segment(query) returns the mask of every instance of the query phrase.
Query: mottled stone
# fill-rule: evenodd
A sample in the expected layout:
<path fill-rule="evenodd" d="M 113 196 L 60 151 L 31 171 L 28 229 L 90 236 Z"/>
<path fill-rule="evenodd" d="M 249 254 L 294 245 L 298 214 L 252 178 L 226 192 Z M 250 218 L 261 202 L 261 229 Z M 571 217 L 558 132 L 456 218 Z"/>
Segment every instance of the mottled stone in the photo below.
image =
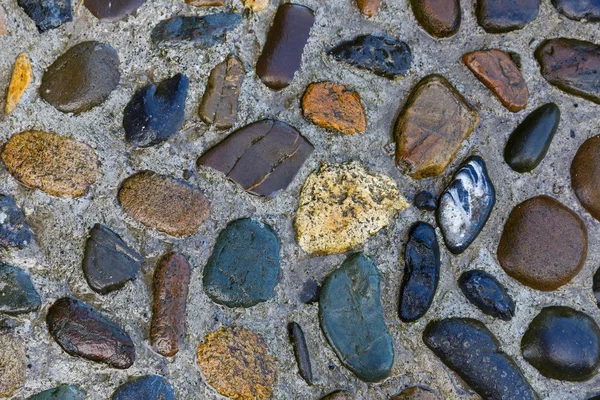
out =
<path fill-rule="evenodd" d="M 342 265 L 327 277 L 323 285 L 319 302 L 319 317 L 322 328 L 329 343 L 333 348 L 341 362 L 360 379 L 366 382 L 376 382 L 386 378 L 390 374 L 394 359 L 394 349 L 393 342 L 385 323 L 380 297 L 380 279 L 378 270 L 371 259 L 361 253 L 356 253 L 349 256 Z"/>
<path fill-rule="evenodd" d="M 185 103 L 187 95 L 189 80 L 185 75 L 180 73 L 157 84 L 149 83 L 134 94 L 124 110 L 123 125 L 127 141 L 132 145 L 138 147 L 147 147 L 156 145 L 167 140 L 181 128 L 184 120 Z"/>
<path fill-rule="evenodd" d="M 17 56 L 14 66 L 7 94 L 5 108 L 5 113 L 8 114 L 12 113 L 16 107 L 20 98 L 32 81 L 33 73 L 29 57 L 26 53 L 22 53 Z"/>
<path fill-rule="evenodd" d="M 121 369 L 126 369 L 133 365 L 135 358 L 135 350 L 134 345 L 130 337 L 123 329 L 87 304 L 73 298 L 65 297 L 56 301 L 48 310 L 46 320 L 49 332 L 66 353 L 71 355 L 106 364 L 111 367 Z"/>
<path fill-rule="evenodd" d="M 124 211 L 134 219 L 149 227 L 173 236 L 188 236 L 195 232 L 209 215 L 209 201 L 199 190 L 183 181 L 149 171 L 142 171 L 127 178 L 122 184 L 118 193 L 118 201 Z"/>
<path fill-rule="evenodd" d="M 446 38 L 455 35 L 459 30 L 462 18 L 462 14 L 459 0 L 411 0 L 410 2 L 416 19 L 426 32 L 432 36 L 438 38 Z"/>
<path fill-rule="evenodd" d="M 223 0 L 185 0 L 186 4 L 197 7 L 214 6 L 223 6 L 224 3 Z"/>
<path fill-rule="evenodd" d="M 18 0 L 17 3 L 34 22 L 39 32 L 42 33 L 48 30 L 57 28 L 62 25 L 73 20 L 72 19 L 71 0 Z"/>
<path fill-rule="evenodd" d="M 396 149 L 396 162 L 401 167 L 412 177 L 418 179 L 439 175 L 453 159 L 462 143 L 478 125 L 480 115 L 446 79 L 438 75 L 429 75 L 420 81 L 410 95 L 396 123 L 395 129 Z"/>
<path fill-rule="evenodd" d="M 438 286 L 440 269 L 440 252 L 435 230 L 431 225 L 423 222 L 417 222 L 411 228 L 404 255 L 405 269 L 400 291 L 399 316 L 403 322 L 413 322 L 424 316 L 432 303 Z"/>
<path fill-rule="evenodd" d="M 371 35 L 361 35 L 351 40 L 342 42 L 328 51 L 328 54 L 338 61 L 343 62 L 361 69 L 367 70 L 377 75 L 391 79 L 405 75 L 410 68 L 412 60 L 412 55 L 410 49 L 406 43 L 400 40 L 386 36 L 370 34 Z"/>
<path fill-rule="evenodd" d="M 0 36 L 5 35 L 9 32 L 8 25 L 6 18 L 6 14 L 2 7 L 1 9 L 0 7 Z"/>
<path fill-rule="evenodd" d="M 28 400 L 86 400 L 86 392 L 76 386 L 64 384 L 41 392 L 28 398 Z"/>
<path fill-rule="evenodd" d="M 366 130 L 366 116 L 358 93 L 341 84 L 336 84 L 332 82 L 319 82 L 317 83 L 311 83 L 307 88 L 302 99 L 302 108 L 305 117 L 315 124 L 325 129 L 335 130 L 347 135 L 363 132 Z"/>
<path fill-rule="evenodd" d="M 378 10 L 381 4 L 381 0 L 356 0 L 357 7 L 358 7 L 362 15 L 369 18 L 373 16 Z"/>
<path fill-rule="evenodd" d="M 600 329 L 594 320 L 586 314 L 567 307 L 554 306 L 544 308 L 531 322 L 521 341 L 521 349 L 524 359 L 536 368 L 544 377 L 568 381 L 583 381 L 592 378 L 597 372 L 600 361 Z"/>
<path fill-rule="evenodd" d="M 206 335 L 203 342 L 198 345 L 196 352 L 198 365 L 207 384 L 211 386 L 220 394 L 234 400 L 251 399 L 261 400 L 272 397 L 273 388 L 277 380 L 277 370 L 276 361 L 268 352 L 267 346 L 261 336 L 247 329 L 235 327 L 236 328 L 221 328 Z"/>
<path fill-rule="evenodd" d="M 10 397 L 22 384 L 25 380 L 26 376 L 26 351 L 24 342 L 9 332 L 2 331 L 0 334 L 0 397 Z"/>
<path fill-rule="evenodd" d="M 97 18 L 104 21 L 116 21 L 134 13 L 137 9 L 145 3 L 145 0 L 112 0 L 108 1 L 104 0 L 84 0 L 84 4 L 93 15 Z"/>
<path fill-rule="evenodd" d="M 535 400 L 539 398 L 511 357 L 502 351 L 496 337 L 479 321 L 467 318 L 450 318 L 442 320 L 430 322 L 423 333 L 423 339 L 425 343 L 441 360 L 446 366 L 456 373 L 478 394 L 485 399 L 499 400 L 504 399 Z"/>
<path fill-rule="evenodd" d="M 313 377 L 309 351 L 306 342 L 303 330 L 295 321 L 288 324 L 288 331 L 291 342 L 293 346 L 294 352 L 300 375 L 304 379 L 308 385 L 312 385 L 313 381 Z"/>
<path fill-rule="evenodd" d="M 393 396 L 390 400 L 441 400 L 435 393 L 430 390 L 420 387 L 414 386 L 405 389 L 397 395 Z"/>
<path fill-rule="evenodd" d="M 476 13 L 478 22 L 486 32 L 493 33 L 503 33 L 521 29 L 523 28 L 537 17 L 541 0 L 477 0 Z"/>
<path fill-rule="evenodd" d="M 415 195 L 413 202 L 416 207 L 421 210 L 428 211 L 435 211 L 437 207 L 437 200 L 433 194 L 429 191 L 423 190 Z"/>
<path fill-rule="evenodd" d="M 251 219 L 239 219 L 232 222 L 220 233 L 212 253 L 204 269 L 203 284 L 205 292 L 214 302 L 231 307 L 242 307 L 247 308 L 275 297 L 275 288 L 280 278 L 280 247 L 279 240 L 275 232 L 270 226 Z"/>
<path fill-rule="evenodd" d="M 511 320 L 515 313 L 515 303 L 504 286 L 492 275 L 482 270 L 471 270 L 463 273 L 458 280 L 458 284 L 465 297 L 485 314 L 507 321 Z"/>
<path fill-rule="evenodd" d="M 237 183 L 245 190 L 256 195 L 272 197 L 280 190 L 287 188 L 305 161 L 315 148 L 293 127 L 283 122 L 275 120 L 263 120 L 248 125 L 235 131 L 222 141 L 203 154 L 198 160 L 198 166 L 208 166 L 226 174 L 228 178 Z"/>
<path fill-rule="evenodd" d="M 41 305 L 41 299 L 34 286 L 29 275 L 19 268 L 2 263 L 0 263 L 0 313 L 5 313 L 11 315 L 27 313 L 38 310 Z"/>
<path fill-rule="evenodd" d="M 570 19 L 579 21 L 583 20 L 591 22 L 600 22 L 600 3 L 596 0 L 552 0 L 552 4 L 558 11 L 560 13 Z"/>
<path fill-rule="evenodd" d="M 254 12 L 259 12 L 264 10 L 268 7 L 269 3 L 269 0 L 242 0 L 243 3 L 245 8 L 250 10 Z"/>
<path fill-rule="evenodd" d="M 206 49 L 225 42 L 227 33 L 233 30 L 241 22 L 241 17 L 239 14 L 227 13 L 219 13 L 203 16 L 178 16 L 165 20 L 159 22 L 153 29 L 151 33 L 151 39 L 153 43 L 157 45 L 176 44 L 182 42 L 188 42 L 192 43 L 200 48 Z"/>
<path fill-rule="evenodd" d="M 587 253 L 587 231 L 585 225 L 579 216 L 563 204 L 548 196 L 542 195 L 526 200 L 515 207 L 511 212 L 505 224 L 503 233 L 497 251 L 498 260 L 507 274 L 523 284 L 538 290 L 549 291 L 554 290 L 568 283 L 579 272 L 585 261 Z"/>
<path fill-rule="evenodd" d="M 77 44 L 58 57 L 54 63 L 48 67 L 43 75 L 39 93 L 44 100 L 62 112 L 77 114 L 91 109 L 105 102 L 114 89 L 116 89 L 120 81 L 119 60 L 116 50 L 107 44 L 94 41 L 90 41 Z"/>
<path fill-rule="evenodd" d="M 596 219 L 600 221 L 600 135 L 587 139 L 579 148 L 572 162 L 570 170 L 572 188 L 583 207 Z"/>
<path fill-rule="evenodd" d="M 116 400 L 175 400 L 175 393 L 173 388 L 169 382 L 164 377 L 155 375 L 144 375 L 122 385 L 115 391 L 111 399 Z"/>
<path fill-rule="evenodd" d="M 399 191 L 395 182 L 389 177 L 376 173 L 370 173 L 359 163 L 352 162 L 344 164 L 323 164 L 320 170 L 309 175 L 301 190 L 294 224 L 297 242 L 305 252 L 321 254 L 341 253 L 357 247 L 370 237 L 389 224 L 399 211 L 408 207 L 408 203 Z"/>
<path fill-rule="evenodd" d="M 4 146 L 1 157 L 9 173 L 24 185 L 33 188 L 39 189 L 51 195 L 55 196 L 76 198 L 84 195 L 96 180 L 98 175 L 98 160 L 93 149 L 88 145 L 63 136 L 37 131 L 25 131 L 12 136 Z"/>
<path fill-rule="evenodd" d="M 353 394 L 347 391 L 339 390 L 334 392 L 333 392 L 323 397 L 321 400 L 355 400 L 355 398 Z"/>
<path fill-rule="evenodd" d="M 300 69 L 303 51 L 310 34 L 311 29 L 314 22 L 314 14 L 311 9 L 301 5 L 290 3 L 286 3 L 279 6 L 262 51 L 256 65 L 256 73 L 264 84 L 273 90 L 280 90 L 288 86 L 292 81 L 296 72 Z"/>
<path fill-rule="evenodd" d="M 0 194 L 0 246 L 7 247 L 14 247 L 22 249 L 30 245 L 34 240 L 33 234 L 25 220 L 23 213 L 14 201 L 13 198 L 8 195 Z"/>

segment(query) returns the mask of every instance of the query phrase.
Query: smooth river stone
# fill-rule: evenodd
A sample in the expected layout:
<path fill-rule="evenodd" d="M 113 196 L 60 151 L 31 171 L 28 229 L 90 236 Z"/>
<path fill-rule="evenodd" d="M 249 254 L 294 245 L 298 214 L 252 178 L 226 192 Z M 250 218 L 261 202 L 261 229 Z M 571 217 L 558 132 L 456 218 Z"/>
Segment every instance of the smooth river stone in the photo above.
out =
<path fill-rule="evenodd" d="M 423 190 L 416 194 L 413 201 L 414 205 L 419 209 L 425 211 L 435 211 L 437 208 L 437 200 L 433 194 L 427 190 Z"/>
<path fill-rule="evenodd" d="M 444 77 L 437 75 L 429 75 L 420 81 L 411 93 L 396 123 L 395 129 L 396 151 L 396 162 L 402 168 L 413 178 L 418 179 L 439 175 L 453 159 L 463 142 L 477 126 L 479 121 L 479 112 L 467 102 L 464 98 Z"/>
<path fill-rule="evenodd" d="M 393 38 L 380 35 L 371 34 L 369 35 L 361 35 L 351 40 L 342 42 L 331 49 L 326 53 L 335 59 L 356 67 L 362 69 L 370 71 L 377 75 L 391 79 L 405 75 L 410 68 L 412 61 L 412 55 L 409 46 L 403 41 Z"/>
<path fill-rule="evenodd" d="M 600 67 L 600 46 L 590 42 L 574 39 L 559 38 L 544 41 L 535 51 L 535 56 L 539 64 L 542 76 L 551 84 L 566 92 L 600 104 L 600 75 L 598 71 Z"/>
<path fill-rule="evenodd" d="M 150 83 L 135 92 L 124 111 L 123 124 L 127 141 L 132 145 L 138 147 L 147 147 L 156 145 L 165 141 L 181 129 L 184 119 L 185 103 L 187 95 L 189 80 L 185 75 L 180 73 L 157 84 Z"/>
<path fill-rule="evenodd" d="M 477 20 L 486 32 L 493 33 L 504 33 L 521 29 L 531 22 L 537 17 L 539 10 L 540 0 L 477 0 L 476 12 Z"/>
<path fill-rule="evenodd" d="M 380 278 L 379 273 L 372 259 L 359 252 L 349 256 L 342 265 L 327 277 L 323 285 L 319 302 L 319 315 L 321 326 L 329 343 L 333 348 L 342 363 L 360 379 L 366 382 L 377 382 L 389 376 L 394 362 L 394 349 L 393 342 L 385 323 L 380 297 Z"/>
<path fill-rule="evenodd" d="M 300 69 L 304 48 L 308 40 L 315 19 L 313 10 L 301 5 L 289 3 L 280 5 L 268 34 L 263 50 L 256 64 L 256 73 L 264 84 L 273 90 L 280 90 L 288 86 L 292 81 L 296 72 Z"/>
<path fill-rule="evenodd" d="M 4 398 L 9 397 L 16 392 L 18 388 L 22 385 L 28 372 L 26 366 L 26 349 L 24 341 L 9 331 L 0 330 L 0 397 Z"/>
<path fill-rule="evenodd" d="M 235 131 L 222 141 L 204 153 L 198 160 L 197 165 L 210 167 L 226 174 L 228 178 L 240 185 L 245 190 L 256 195 L 272 197 L 280 190 L 287 188 L 305 161 L 314 150 L 313 146 L 293 127 L 283 122 L 275 120 L 262 120 L 248 125 Z"/>
<path fill-rule="evenodd" d="M 413 322 L 424 316 L 432 303 L 438 286 L 440 270 L 440 252 L 435 230 L 431 225 L 423 222 L 417 222 L 411 228 L 404 254 L 405 270 L 400 291 L 399 316 L 403 322 Z"/>
<path fill-rule="evenodd" d="M 122 385 L 115 391 L 111 399 L 116 400 L 175 400 L 175 393 L 173 388 L 169 382 L 164 377 L 155 375 L 144 375 Z"/>
<path fill-rule="evenodd" d="M 11 315 L 15 315 L 32 312 L 38 310 L 41 305 L 41 299 L 33 284 L 29 275 L 19 268 L 2 263 L 0 263 L 0 313 L 5 313 Z"/>
<path fill-rule="evenodd" d="M 423 341 L 441 360 L 446 366 L 456 373 L 479 395 L 485 399 L 496 400 L 508 399 L 531 400 L 538 400 L 537 395 L 511 357 L 502 351 L 496 337 L 479 321 L 468 318 L 450 318 L 431 322 L 427 326 L 423 334 Z"/>
<path fill-rule="evenodd" d="M 597 372 L 600 361 L 600 329 L 594 320 L 586 314 L 568 307 L 559 306 L 545 307 L 531 322 L 521 341 L 521 349 L 524 359 L 533 366 L 544 376 L 548 378 L 569 381 L 583 381 L 592 378 Z"/>
<path fill-rule="evenodd" d="M 204 289 L 208 296 L 215 302 L 232 308 L 237 307 L 247 308 L 275 297 L 275 288 L 280 278 L 280 245 L 279 240 L 275 232 L 270 226 L 251 219 L 238 219 L 228 224 L 219 235 L 211 256 L 204 269 L 203 282 Z"/>
<path fill-rule="evenodd" d="M 93 15 L 97 18 L 104 21 L 117 21 L 133 13 L 141 6 L 145 3 L 145 0 L 84 0 L 84 4 Z"/>
<path fill-rule="evenodd" d="M 295 322 L 290 322 L 288 325 L 288 331 L 290 340 L 293 346 L 295 358 L 297 363 L 300 375 L 306 382 L 309 386 L 313 384 L 313 377 L 311 365 L 310 355 L 302 328 Z"/>
<path fill-rule="evenodd" d="M 460 4 L 459 0 L 412 0 L 410 1 L 415 17 L 421 26 L 432 36 L 438 38 L 444 38 L 452 36 L 457 33 L 460 27 L 462 16 Z"/>
<path fill-rule="evenodd" d="M 22 53 L 17 56 L 14 66 L 6 98 L 5 110 L 5 114 L 11 114 L 17 106 L 19 100 L 32 81 L 33 73 L 29 56 L 25 53 Z"/>
<path fill-rule="evenodd" d="M 373 16 L 378 10 L 381 4 L 381 0 L 356 0 L 357 7 L 358 7 L 362 15 L 368 18 Z"/>
<path fill-rule="evenodd" d="M 76 386 L 64 384 L 44 391 L 30 397 L 26 400 L 86 400 L 86 392 Z"/>
<path fill-rule="evenodd" d="M 0 246 L 7 247 L 15 247 L 19 249 L 22 249 L 30 245 L 34 240 L 33 234 L 25 220 L 24 214 L 17 205 L 12 197 L 8 195 L 0 194 Z"/>
<path fill-rule="evenodd" d="M 543 195 L 526 200 L 515 207 L 511 212 L 505 224 L 498 248 L 497 253 L 498 260 L 507 274 L 523 284 L 538 290 L 549 291 L 555 290 L 571 281 L 581 269 L 585 261 L 587 253 L 587 231 L 585 225 L 579 216 L 570 209 L 551 197 Z"/>
<path fill-rule="evenodd" d="M 47 69 L 43 75 L 39 93 L 44 100 L 62 112 L 78 114 L 91 109 L 105 102 L 114 89 L 116 89 L 120 81 L 119 60 L 116 50 L 107 44 L 94 41 L 80 43 L 72 47 L 59 57 Z"/>
<path fill-rule="evenodd" d="M 596 219 L 600 221 L 600 135 L 587 139 L 579 148 L 572 162 L 570 170 L 571 181 L 571 185 L 575 194 L 584 208 Z"/>
<path fill-rule="evenodd" d="M 57 28 L 62 25 L 73 20 L 72 19 L 71 0 L 18 0 L 17 3 L 34 22 L 39 32 L 42 33 L 48 30 Z"/>
<path fill-rule="evenodd" d="M 591 22 L 600 22 L 600 2 L 597 0 L 552 0 L 552 4 L 558 11 L 560 13 L 570 19 L 579 21 L 583 20 Z"/>
<path fill-rule="evenodd" d="M 503 285 L 492 275 L 482 270 L 471 270 L 463 273 L 458 280 L 458 284 L 465 297 L 485 314 L 507 321 L 511 320 L 515 313 L 515 303 Z"/>
<path fill-rule="evenodd" d="M 135 360 L 135 350 L 134 345 L 130 337 L 123 329 L 87 304 L 74 298 L 64 297 L 56 301 L 48 310 L 46 320 L 49 332 L 66 353 L 71 355 L 106 364 L 111 367 L 121 369 L 126 369 L 132 366 Z"/>
<path fill-rule="evenodd" d="M 225 42 L 227 33 L 233 30 L 241 22 L 241 17 L 239 14 L 223 13 L 217 13 L 204 16 L 179 16 L 161 21 L 154 27 L 151 33 L 151 39 L 153 43 L 159 46 L 169 44 L 174 44 L 182 42 L 189 42 L 203 49 L 207 49 Z"/>
<path fill-rule="evenodd" d="M 471 156 L 462 165 L 456 173 L 452 181 L 441 195 L 437 212 L 437 220 L 447 247 L 453 254 L 459 254 L 465 251 L 477 237 L 485 225 L 495 204 L 495 189 L 488 175 L 486 167 L 482 158 L 478 156 Z"/>

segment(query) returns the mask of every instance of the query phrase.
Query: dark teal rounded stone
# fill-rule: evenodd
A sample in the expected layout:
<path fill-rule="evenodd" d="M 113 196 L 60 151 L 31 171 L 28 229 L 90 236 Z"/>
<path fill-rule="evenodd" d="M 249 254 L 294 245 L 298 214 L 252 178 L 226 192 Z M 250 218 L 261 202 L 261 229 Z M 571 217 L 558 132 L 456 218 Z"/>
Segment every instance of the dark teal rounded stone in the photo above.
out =
<path fill-rule="evenodd" d="M 175 396 L 173 388 L 169 382 L 163 377 L 155 375 L 146 375 L 135 379 L 119 387 L 112 396 L 112 400 L 174 400 Z"/>
<path fill-rule="evenodd" d="M 44 391 L 32 396 L 27 399 L 29 400 L 85 400 L 86 396 L 86 392 L 83 390 L 73 385 L 60 385 L 60 386 L 50 389 Z"/>

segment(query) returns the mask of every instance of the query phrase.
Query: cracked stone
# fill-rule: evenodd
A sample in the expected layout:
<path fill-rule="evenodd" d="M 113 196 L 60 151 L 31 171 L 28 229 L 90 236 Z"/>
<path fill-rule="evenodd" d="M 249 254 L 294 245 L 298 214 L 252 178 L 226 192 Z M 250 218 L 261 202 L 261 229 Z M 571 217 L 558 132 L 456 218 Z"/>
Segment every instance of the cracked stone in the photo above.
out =
<path fill-rule="evenodd" d="M 460 28 L 462 16 L 459 0 L 411 0 L 410 2 L 416 19 L 426 32 L 432 36 L 438 38 L 444 38 L 452 36 L 456 34 Z"/>
<path fill-rule="evenodd" d="M 207 49 L 219 44 L 224 43 L 228 32 L 232 31 L 241 22 L 241 17 L 239 14 L 227 13 L 218 13 L 204 16 L 179 16 L 161 21 L 154 27 L 151 33 L 151 38 L 153 43 L 159 46 L 169 44 L 176 44 L 180 42 L 188 42 L 192 43 L 200 48 Z"/>
<path fill-rule="evenodd" d="M 15 315 L 37 311 L 41 305 L 41 299 L 32 282 L 30 277 L 26 272 L 19 268 L 2 263 L 0 263 L 0 313 Z"/>
<path fill-rule="evenodd" d="M 29 57 L 26 53 L 22 53 L 17 56 L 10 82 L 7 94 L 5 108 L 5 112 L 7 115 L 13 112 L 17 106 L 19 100 L 32 81 L 33 73 Z"/>

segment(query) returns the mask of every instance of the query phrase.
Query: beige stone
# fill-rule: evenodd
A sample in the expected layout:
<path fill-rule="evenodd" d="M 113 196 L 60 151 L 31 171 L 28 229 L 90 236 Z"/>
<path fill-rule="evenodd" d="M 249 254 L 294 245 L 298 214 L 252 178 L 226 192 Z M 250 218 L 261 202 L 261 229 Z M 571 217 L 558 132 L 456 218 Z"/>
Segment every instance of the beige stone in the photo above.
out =
<path fill-rule="evenodd" d="M 15 392 L 24 381 L 26 372 L 25 363 L 25 348 L 22 341 L 5 332 L 0 334 L 0 397 L 9 397 Z"/>
<path fill-rule="evenodd" d="M 242 0 L 244 4 L 244 7 L 251 10 L 255 12 L 259 12 L 264 10 L 268 7 L 269 3 L 269 0 Z"/>
<path fill-rule="evenodd" d="M 17 56 L 14 67 L 7 95 L 5 109 L 5 113 L 8 114 L 12 113 L 16 107 L 20 98 L 32 81 L 33 73 L 29 57 L 26 53 L 22 53 Z"/>
<path fill-rule="evenodd" d="M 223 0 L 185 0 L 185 2 L 189 5 L 197 7 L 212 6 L 222 6 L 223 4 Z"/>
<path fill-rule="evenodd" d="M 8 24 L 6 20 L 6 16 L 4 11 L 1 6 L 0 9 L 0 36 L 2 35 L 6 35 L 8 32 Z"/>

